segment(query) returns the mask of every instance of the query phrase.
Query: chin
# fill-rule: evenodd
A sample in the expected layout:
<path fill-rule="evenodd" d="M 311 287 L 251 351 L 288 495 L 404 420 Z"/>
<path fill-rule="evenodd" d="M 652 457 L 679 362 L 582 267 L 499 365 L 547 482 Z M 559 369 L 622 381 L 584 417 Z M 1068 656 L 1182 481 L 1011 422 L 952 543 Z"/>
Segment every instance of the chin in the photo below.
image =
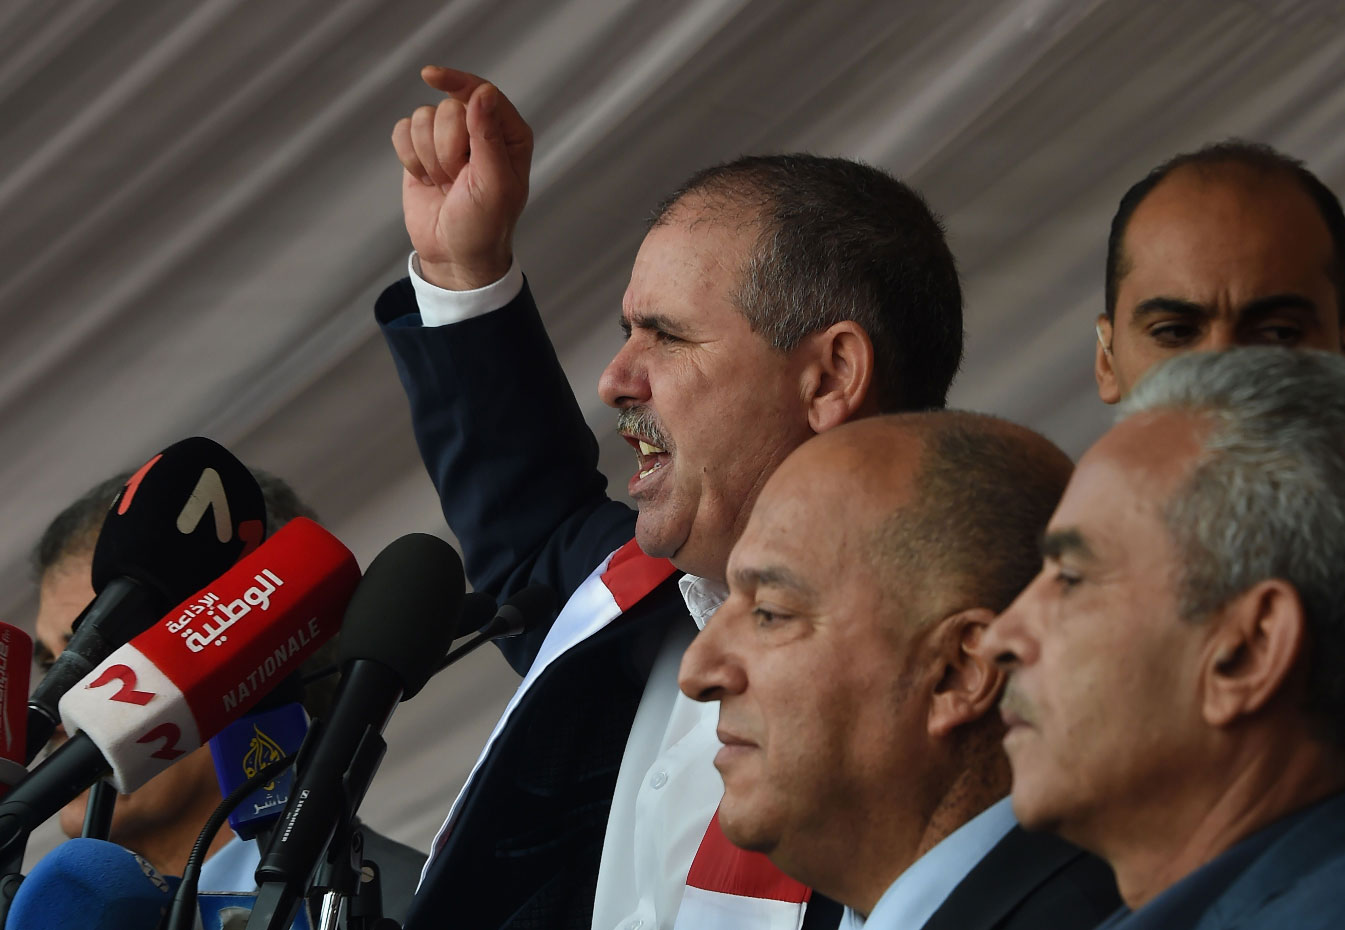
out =
<path fill-rule="evenodd" d="M 726 795 L 720 806 L 718 816 L 721 829 L 727 839 L 737 847 L 750 851 L 770 854 L 775 848 L 777 839 L 770 830 L 749 812 L 736 810 Z"/>
<path fill-rule="evenodd" d="M 1016 775 L 1011 796 L 1011 804 L 1015 817 L 1024 829 L 1035 831 L 1049 830 L 1054 831 L 1060 821 L 1057 812 L 1052 810 L 1050 804 L 1044 803 L 1043 792 L 1031 790 Z M 1051 797 L 1054 793 L 1047 791 L 1045 797 Z"/>
<path fill-rule="evenodd" d="M 647 555 L 654 558 L 671 558 L 681 549 L 686 535 L 672 533 L 663 521 L 659 520 L 658 515 L 642 507 L 637 518 L 635 537 L 640 549 Z"/>

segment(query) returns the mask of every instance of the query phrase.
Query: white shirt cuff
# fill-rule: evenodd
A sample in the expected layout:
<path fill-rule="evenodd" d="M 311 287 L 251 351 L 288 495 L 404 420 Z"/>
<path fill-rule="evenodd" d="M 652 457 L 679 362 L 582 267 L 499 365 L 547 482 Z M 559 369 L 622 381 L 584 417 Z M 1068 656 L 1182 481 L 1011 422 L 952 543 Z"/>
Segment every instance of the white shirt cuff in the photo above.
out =
<path fill-rule="evenodd" d="M 409 274 L 416 298 L 423 326 L 432 327 L 465 321 L 504 307 L 520 294 L 524 283 L 524 276 L 516 257 L 505 276 L 496 282 L 474 290 L 458 291 L 441 288 L 428 282 L 421 276 L 418 255 L 413 251 L 408 260 Z"/>

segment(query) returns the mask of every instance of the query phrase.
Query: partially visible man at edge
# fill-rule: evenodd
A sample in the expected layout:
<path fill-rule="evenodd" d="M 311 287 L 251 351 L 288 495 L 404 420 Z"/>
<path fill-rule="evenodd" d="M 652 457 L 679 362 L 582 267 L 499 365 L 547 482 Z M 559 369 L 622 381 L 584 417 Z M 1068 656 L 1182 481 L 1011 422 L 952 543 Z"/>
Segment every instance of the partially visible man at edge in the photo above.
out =
<path fill-rule="evenodd" d="M 1002 707 L 1013 777 L 1013 809 L 1025 827 L 1051 830 L 1110 861 L 1127 908 L 1105 925 L 1109 930 L 1324 930 L 1345 924 L 1345 676 L 1345 607 L 1339 573 L 1345 558 L 1345 360 L 1334 354 L 1263 348 L 1237 348 L 1170 360 L 1143 379 L 1122 405 L 1121 421 L 1083 456 L 1043 540 L 1044 566 L 1035 581 L 989 629 L 979 648 L 1011 672 Z"/>
<path fill-rule="evenodd" d="M 955 411 L 867 418 L 811 439 L 788 457 L 768 480 L 727 565 L 730 596 L 684 654 L 679 684 L 690 698 L 719 703 L 719 768 L 725 788 L 718 821 L 732 842 L 767 854 L 782 870 L 849 907 L 845 926 L 884 930 L 1090 930 L 1120 905 L 1110 871 L 1103 863 L 1058 839 L 1017 829 L 1009 803 L 1010 772 L 1000 741 L 1004 730 L 996 709 L 1005 675 L 975 648 L 986 628 L 1035 575 L 1037 541 L 1071 474 L 1071 461 L 1041 435 L 998 419 Z"/>
<path fill-rule="evenodd" d="M 1224 349 L 1236 345 L 1274 345 L 1342 352 L 1341 312 L 1345 312 L 1345 214 L 1337 197 L 1301 162 L 1261 144 L 1232 140 L 1176 156 L 1154 169 L 1125 193 L 1112 220 L 1106 261 L 1105 312 L 1098 317 L 1095 372 L 1100 398 L 1111 405 L 1124 397 L 1152 365 L 1188 351 Z"/>
<path fill-rule="evenodd" d="M 46 528 L 30 556 L 39 591 L 39 610 L 35 625 L 34 659 L 44 672 L 66 646 L 74 619 L 94 597 L 91 574 L 94 546 L 109 508 L 129 477 L 129 472 L 102 481 L 60 512 Z M 164 874 L 181 875 L 200 830 L 222 799 L 209 747 L 203 745 L 130 794 L 117 796 L 109 839 L 143 857 Z M 424 855 L 377 833 L 365 825 L 366 857 L 379 866 L 384 908 L 387 915 L 399 920 L 407 912 Z M 236 837 L 226 821 L 208 850 L 198 886 L 204 891 L 251 892 L 257 887 L 253 876 L 261 854 L 256 843 Z M 263 492 L 268 529 L 272 532 L 296 517 L 317 518 L 285 481 L 264 472 L 253 472 Z M 337 678 L 332 676 L 311 683 L 304 691 L 303 704 L 311 716 L 322 716 L 331 704 Z M 80 836 L 88 798 L 87 791 L 60 810 L 59 823 L 66 836 Z M 304 668 L 322 667 L 334 661 L 335 644 L 331 642 L 310 659 Z"/>
<path fill-rule="evenodd" d="M 512 232 L 527 196 L 532 133 L 498 89 L 466 73 L 428 67 L 421 76 L 448 97 L 398 123 L 392 139 L 404 168 L 403 205 L 412 245 L 411 278 L 384 291 L 376 310 L 410 399 L 418 442 L 475 586 L 500 598 L 534 579 L 548 582 L 570 601 L 553 626 L 504 650 L 525 680 L 448 818 L 407 928 L 438 926 L 450 915 L 469 927 L 682 928 L 835 926 L 840 908 L 816 898 L 769 867 L 737 868 L 737 852 L 707 835 L 723 787 L 710 762 L 715 752 L 714 713 L 680 695 L 675 679 L 681 652 L 723 599 L 726 560 L 760 486 L 781 460 L 805 439 L 863 414 L 941 406 L 962 354 L 961 294 L 955 266 L 937 222 L 917 194 L 883 172 L 847 160 L 796 156 L 746 158 L 699 173 L 659 208 L 634 264 L 619 321 L 628 338 L 603 375 L 598 389 L 639 461 L 629 487 L 640 514 L 606 497 L 593 440 L 575 404 L 512 252 Z M 681 908 L 688 872 L 733 898 L 724 911 Z"/>

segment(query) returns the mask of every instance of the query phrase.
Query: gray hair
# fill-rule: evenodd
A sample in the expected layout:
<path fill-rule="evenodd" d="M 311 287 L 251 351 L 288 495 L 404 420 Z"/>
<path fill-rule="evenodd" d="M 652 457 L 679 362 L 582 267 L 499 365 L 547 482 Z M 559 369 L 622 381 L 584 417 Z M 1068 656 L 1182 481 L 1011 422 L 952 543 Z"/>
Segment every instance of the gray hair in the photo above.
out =
<path fill-rule="evenodd" d="M 1118 420 L 1146 411 L 1185 410 L 1203 417 L 1212 427 L 1195 468 L 1165 507 L 1164 519 L 1180 557 L 1178 594 L 1182 617 L 1199 621 L 1260 581 L 1274 577 L 1292 583 L 1303 603 L 1308 639 L 1309 708 L 1331 725 L 1333 740 L 1345 745 L 1345 586 L 1340 579 L 1345 560 L 1345 357 L 1336 354 L 1257 347 L 1179 356 L 1152 370 L 1120 405 Z"/>

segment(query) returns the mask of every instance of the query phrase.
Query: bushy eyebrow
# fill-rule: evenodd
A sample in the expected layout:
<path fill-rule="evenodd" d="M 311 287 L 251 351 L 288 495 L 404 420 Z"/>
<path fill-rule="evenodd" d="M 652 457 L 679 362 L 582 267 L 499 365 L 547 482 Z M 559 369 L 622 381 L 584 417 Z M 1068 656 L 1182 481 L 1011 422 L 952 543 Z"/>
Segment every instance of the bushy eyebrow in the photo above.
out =
<path fill-rule="evenodd" d="M 1315 314 L 1317 309 L 1316 304 L 1311 300 L 1299 294 L 1288 293 L 1268 296 L 1254 299 L 1240 308 L 1239 313 L 1240 318 L 1254 318 L 1269 315 L 1286 310 L 1301 310 Z"/>
<path fill-rule="evenodd" d="M 1133 309 L 1132 318 L 1137 321 L 1144 317 L 1167 313 L 1204 318 L 1214 315 L 1209 308 L 1196 302 L 1184 299 L 1160 296 L 1156 296 L 1142 301 Z"/>
<path fill-rule="evenodd" d="M 1090 560 L 1095 559 L 1095 554 L 1085 538 L 1079 530 L 1072 528 L 1047 532 L 1043 535 L 1040 545 L 1041 553 L 1044 558 L 1056 560 L 1068 554 L 1074 554 Z"/>
<path fill-rule="evenodd" d="M 737 586 L 785 588 L 803 594 L 813 594 L 813 588 L 783 566 L 776 565 L 759 568 L 744 568 L 734 570 L 732 577 Z"/>
<path fill-rule="evenodd" d="M 1254 318 L 1288 310 L 1301 310 L 1316 314 L 1316 304 L 1305 296 L 1293 293 L 1284 293 L 1255 298 L 1237 309 L 1239 319 Z M 1197 302 L 1179 298 L 1157 296 L 1141 301 L 1134 309 L 1132 317 L 1137 321 L 1144 317 L 1167 313 L 1191 317 L 1207 318 L 1214 315 L 1210 308 Z"/>
<path fill-rule="evenodd" d="M 680 337 L 688 337 L 690 333 L 683 324 L 665 315 L 657 313 L 633 313 L 629 315 L 623 314 L 620 318 L 620 326 L 623 333 L 629 335 L 632 329 L 652 330 Z"/>

